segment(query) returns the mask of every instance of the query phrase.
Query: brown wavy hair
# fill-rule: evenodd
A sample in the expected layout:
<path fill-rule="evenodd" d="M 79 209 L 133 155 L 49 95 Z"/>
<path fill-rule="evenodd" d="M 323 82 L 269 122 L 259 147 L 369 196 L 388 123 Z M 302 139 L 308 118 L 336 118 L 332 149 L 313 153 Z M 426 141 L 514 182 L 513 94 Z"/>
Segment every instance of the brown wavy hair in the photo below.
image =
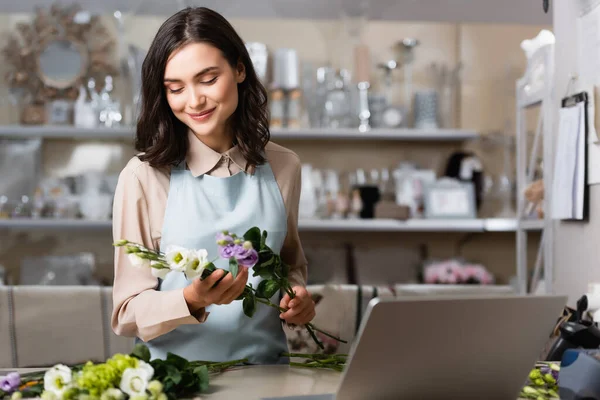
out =
<path fill-rule="evenodd" d="M 228 122 L 233 132 L 234 142 L 247 161 L 247 167 L 261 165 L 266 161 L 262 151 L 270 139 L 269 122 L 269 113 L 267 105 L 267 92 L 257 76 L 247 50 L 243 41 L 228 21 L 221 14 L 204 7 L 193 8 L 189 7 L 178 12 L 166 20 L 159 29 L 147 53 L 142 66 L 142 74 L 141 107 L 136 129 L 135 149 L 140 152 L 139 158 L 155 167 L 169 167 L 178 164 L 184 160 L 188 149 L 188 127 L 176 118 L 167 102 L 166 91 L 163 82 L 167 61 L 173 52 L 188 44 L 201 42 L 209 44 L 219 49 L 232 68 L 236 68 L 239 62 L 243 63 L 246 75 L 244 81 L 238 84 L 238 106 Z"/>

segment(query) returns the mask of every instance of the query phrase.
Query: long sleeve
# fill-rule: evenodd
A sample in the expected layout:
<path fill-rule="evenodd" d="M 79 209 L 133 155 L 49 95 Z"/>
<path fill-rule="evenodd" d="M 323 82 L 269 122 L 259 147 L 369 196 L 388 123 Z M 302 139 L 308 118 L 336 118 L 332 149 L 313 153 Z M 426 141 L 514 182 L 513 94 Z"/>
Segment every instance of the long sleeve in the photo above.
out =
<path fill-rule="evenodd" d="M 158 279 L 153 276 L 149 268 L 141 268 L 133 266 L 123 248 L 115 247 L 114 270 L 112 327 L 116 334 L 126 336 L 137 336 L 145 342 L 168 332 L 183 324 L 196 324 L 204 322 L 208 314 L 203 309 L 193 315 L 191 315 L 183 295 L 183 289 L 164 291 L 157 291 Z M 139 169 L 150 169 L 151 167 L 132 160 L 120 174 L 114 198 L 113 213 L 113 238 L 115 242 L 124 239 L 141 244 L 151 249 L 157 248 L 152 236 L 149 208 L 142 183 L 148 175 L 148 171 L 140 171 L 141 180 L 136 173 Z M 155 201 L 160 201 L 152 197 L 148 197 Z"/>
<path fill-rule="evenodd" d="M 301 165 L 297 155 L 295 159 L 287 164 L 288 174 L 287 174 L 289 181 L 281 185 L 283 189 L 282 192 L 286 200 L 287 218 L 287 234 L 280 254 L 283 261 L 287 263 L 290 267 L 288 278 L 292 286 L 306 286 L 307 278 L 307 263 L 299 236 L 298 227 L 298 217 L 301 188 Z"/>

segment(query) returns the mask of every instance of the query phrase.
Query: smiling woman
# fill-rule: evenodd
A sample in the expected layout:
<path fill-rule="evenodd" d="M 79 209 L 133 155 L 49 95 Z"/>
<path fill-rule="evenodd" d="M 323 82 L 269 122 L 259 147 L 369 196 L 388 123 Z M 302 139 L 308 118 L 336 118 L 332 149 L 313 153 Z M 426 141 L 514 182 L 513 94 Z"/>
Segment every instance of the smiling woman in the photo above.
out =
<path fill-rule="evenodd" d="M 228 135 L 230 141 L 239 146 L 240 153 L 254 166 L 264 163 L 263 149 L 270 137 L 268 128 L 267 93 L 257 77 L 243 41 L 228 22 L 220 14 L 205 8 L 183 9 L 164 22 L 155 38 L 142 67 L 143 86 L 142 91 L 142 107 L 137 127 L 136 150 L 146 153 L 139 158 L 158 168 L 173 165 L 182 161 L 188 149 L 188 142 L 186 133 L 189 129 L 211 148 Z"/>
<path fill-rule="evenodd" d="M 306 288 L 307 266 L 297 231 L 301 164 L 296 154 L 269 141 L 268 115 L 266 90 L 258 80 L 244 43 L 229 23 L 220 14 L 205 8 L 187 8 L 174 15 L 162 25 L 152 43 L 142 67 L 142 106 L 136 132 L 136 149 L 141 153 L 132 158 L 120 175 L 115 194 L 113 214 L 113 236 L 116 241 L 124 238 L 153 250 L 167 249 L 171 246 L 206 250 L 208 254 L 218 254 L 214 237 L 225 230 L 245 232 L 254 225 L 270 232 L 264 243 L 288 265 L 286 293 L 274 293 L 269 300 L 278 304 L 284 311 L 267 307 L 256 311 L 252 318 L 247 318 L 238 300 L 248 283 L 257 289 L 265 277 L 250 275 L 245 267 L 236 274 L 228 273 L 230 265 L 220 259 L 213 262 L 219 270 L 203 280 L 187 278 L 182 272 L 159 277 L 147 269 L 136 268 L 125 252 L 115 251 L 114 304 L 112 326 L 117 334 L 136 337 L 146 342 L 153 358 L 164 358 L 170 352 L 191 360 L 228 361 L 247 358 L 251 363 L 286 363 L 287 342 L 281 321 L 304 326 L 315 317 L 315 305 Z"/>
<path fill-rule="evenodd" d="M 220 50 L 208 43 L 192 43 L 174 52 L 166 64 L 164 84 L 167 90 L 166 95 L 170 107 L 176 117 L 187 126 L 191 128 L 196 135 L 202 138 L 203 142 L 219 152 L 224 152 L 229 148 L 216 148 L 221 144 L 225 144 L 233 139 L 225 136 L 233 134 L 228 125 L 229 116 L 233 115 L 238 105 L 238 96 L 237 85 L 243 83 L 245 76 L 245 65 L 239 61 L 233 69 L 223 57 Z M 189 66 L 197 66 L 196 70 Z"/>

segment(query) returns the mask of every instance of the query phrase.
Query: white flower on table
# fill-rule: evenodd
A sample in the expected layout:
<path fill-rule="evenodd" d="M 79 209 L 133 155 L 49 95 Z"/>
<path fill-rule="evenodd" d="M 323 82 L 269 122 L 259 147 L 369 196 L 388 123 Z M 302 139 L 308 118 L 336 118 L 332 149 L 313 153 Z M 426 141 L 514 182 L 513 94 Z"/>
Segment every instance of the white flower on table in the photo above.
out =
<path fill-rule="evenodd" d="M 149 267 L 150 265 L 150 260 L 142 258 L 137 254 L 135 253 L 129 253 L 128 256 L 130 262 L 133 266 L 138 267 Z"/>
<path fill-rule="evenodd" d="M 208 253 L 206 249 L 201 249 L 190 253 L 189 261 L 186 267 L 184 272 L 187 279 L 193 279 L 199 276 L 201 276 L 208 263 Z"/>
<path fill-rule="evenodd" d="M 154 371 L 152 366 L 140 360 L 137 368 L 128 368 L 124 370 L 119 387 L 121 391 L 129 396 L 133 396 L 145 394 L 149 381 L 152 379 Z"/>
<path fill-rule="evenodd" d="M 60 399 L 65 391 L 71 387 L 72 383 L 72 372 L 70 368 L 62 364 L 57 364 L 46 372 L 44 375 L 44 390 L 49 393 L 51 393 Z"/>
<path fill-rule="evenodd" d="M 116 388 L 109 388 L 103 392 L 100 398 L 100 400 L 123 400 L 125 397 L 124 393 L 120 390 Z"/>

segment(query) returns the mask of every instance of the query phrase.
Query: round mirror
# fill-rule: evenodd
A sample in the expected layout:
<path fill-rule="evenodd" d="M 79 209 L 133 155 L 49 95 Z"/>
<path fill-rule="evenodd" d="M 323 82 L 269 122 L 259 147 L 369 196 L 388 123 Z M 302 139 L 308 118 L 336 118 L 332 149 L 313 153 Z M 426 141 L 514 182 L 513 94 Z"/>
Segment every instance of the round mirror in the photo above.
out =
<path fill-rule="evenodd" d="M 46 85 L 59 89 L 67 88 L 75 84 L 84 73 L 87 61 L 83 46 L 78 45 L 72 41 L 63 39 L 50 42 L 41 52 L 39 55 L 38 61 L 41 78 Z"/>

